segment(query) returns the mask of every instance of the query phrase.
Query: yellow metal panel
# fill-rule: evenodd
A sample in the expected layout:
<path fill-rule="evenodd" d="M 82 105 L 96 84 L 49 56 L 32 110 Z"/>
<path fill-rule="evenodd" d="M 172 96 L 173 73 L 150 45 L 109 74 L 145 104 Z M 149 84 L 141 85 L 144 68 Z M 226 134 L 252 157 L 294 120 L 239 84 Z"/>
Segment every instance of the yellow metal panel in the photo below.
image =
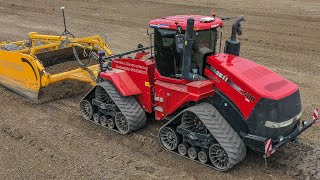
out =
<path fill-rule="evenodd" d="M 0 50 L 0 83 L 18 92 L 21 87 L 21 92 L 18 94 L 23 94 L 27 96 L 26 94 L 30 94 L 30 92 L 38 92 L 40 89 L 40 77 L 38 68 L 33 57 L 29 55 L 16 52 L 11 52 Z"/>

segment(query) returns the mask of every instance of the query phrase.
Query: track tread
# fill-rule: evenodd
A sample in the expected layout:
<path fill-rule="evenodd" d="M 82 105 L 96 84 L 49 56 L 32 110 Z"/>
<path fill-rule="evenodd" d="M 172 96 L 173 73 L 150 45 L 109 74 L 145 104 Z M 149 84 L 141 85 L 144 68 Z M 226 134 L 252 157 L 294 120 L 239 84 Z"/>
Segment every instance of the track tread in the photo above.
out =
<path fill-rule="evenodd" d="M 210 132 L 218 142 L 226 151 L 229 157 L 229 165 L 228 169 L 232 168 L 235 165 L 241 162 L 245 158 L 246 154 L 246 148 L 244 143 L 238 135 L 214 106 L 208 103 L 201 103 L 194 106 L 188 108 L 184 110 L 184 112 L 188 111 L 192 112 L 198 116 L 199 118 L 205 125 Z"/>
<path fill-rule="evenodd" d="M 146 115 L 144 110 L 143 109 L 133 96 L 126 96 L 126 97 L 121 95 L 111 82 L 107 81 L 105 81 L 100 83 L 97 85 L 103 87 L 114 102 L 127 119 L 129 124 L 129 131 L 128 133 L 138 130 L 145 126 L 146 122 Z"/>
<path fill-rule="evenodd" d="M 68 113 L 76 116 L 80 116 L 80 114 L 78 110 L 73 108 L 71 105 L 72 104 L 66 104 L 68 103 L 64 104 L 63 102 L 59 101 L 56 101 L 49 103 L 49 105 L 55 108 L 59 109 Z"/>

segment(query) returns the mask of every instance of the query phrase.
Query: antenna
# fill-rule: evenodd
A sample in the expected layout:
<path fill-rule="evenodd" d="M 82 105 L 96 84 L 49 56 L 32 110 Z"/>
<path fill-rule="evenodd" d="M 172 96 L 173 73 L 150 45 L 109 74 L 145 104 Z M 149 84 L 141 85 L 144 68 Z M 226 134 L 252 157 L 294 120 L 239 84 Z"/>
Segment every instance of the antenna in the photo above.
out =
<path fill-rule="evenodd" d="M 152 35 L 154 35 L 154 33 L 149 33 L 149 31 L 147 28 L 147 35 L 149 35 L 150 45 L 150 52 L 151 50 L 150 54 L 152 58 L 153 56 L 153 48 L 152 39 Z"/>
<path fill-rule="evenodd" d="M 60 38 L 64 35 L 68 35 L 68 34 L 72 36 L 74 39 L 74 35 L 70 32 L 67 30 L 66 22 L 65 15 L 64 11 L 65 7 L 61 7 L 63 17 L 64 27 L 65 28 L 63 33 L 61 34 Z"/>

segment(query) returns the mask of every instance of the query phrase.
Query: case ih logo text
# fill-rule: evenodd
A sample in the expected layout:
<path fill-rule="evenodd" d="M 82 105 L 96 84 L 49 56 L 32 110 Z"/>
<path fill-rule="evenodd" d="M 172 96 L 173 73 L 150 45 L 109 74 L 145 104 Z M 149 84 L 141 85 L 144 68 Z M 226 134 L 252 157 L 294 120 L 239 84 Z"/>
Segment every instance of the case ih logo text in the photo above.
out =
<path fill-rule="evenodd" d="M 114 61 L 115 64 L 116 62 L 116 66 L 114 66 L 118 69 L 120 69 L 133 72 L 146 75 L 148 74 L 147 71 L 148 68 L 144 66 L 139 65 L 130 63 L 128 62 L 118 61 Z"/>
<path fill-rule="evenodd" d="M 255 101 L 255 97 L 253 96 L 249 93 L 245 91 L 242 91 L 242 95 L 244 96 L 246 101 L 250 102 L 250 101 L 254 102 Z"/>
<path fill-rule="evenodd" d="M 228 77 L 223 74 L 217 70 L 213 67 L 211 65 L 210 69 L 211 71 L 224 81 L 228 82 L 226 81 L 228 81 Z"/>
<path fill-rule="evenodd" d="M 246 91 L 243 90 L 237 85 L 233 82 L 225 75 L 220 72 L 213 67 L 211 65 L 210 69 L 212 72 L 224 81 L 225 81 L 232 87 L 242 95 L 244 96 L 246 101 L 249 102 L 254 102 L 256 98 L 252 95 Z M 212 77 L 209 78 L 215 79 L 218 82 L 216 78 Z"/>

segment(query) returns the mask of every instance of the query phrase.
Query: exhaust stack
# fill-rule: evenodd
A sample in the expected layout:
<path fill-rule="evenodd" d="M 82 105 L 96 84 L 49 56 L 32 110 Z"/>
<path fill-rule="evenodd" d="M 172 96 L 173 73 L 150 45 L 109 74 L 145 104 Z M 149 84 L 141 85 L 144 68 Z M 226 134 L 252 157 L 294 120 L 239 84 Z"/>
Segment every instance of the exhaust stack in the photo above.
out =
<path fill-rule="evenodd" d="M 232 30 L 231 36 L 226 42 L 225 49 L 225 53 L 230 54 L 237 56 L 239 56 L 240 52 L 240 43 L 236 38 L 237 34 L 240 35 L 242 35 L 242 31 L 240 22 L 244 20 L 244 16 L 239 16 L 235 21 L 233 25 Z"/>

